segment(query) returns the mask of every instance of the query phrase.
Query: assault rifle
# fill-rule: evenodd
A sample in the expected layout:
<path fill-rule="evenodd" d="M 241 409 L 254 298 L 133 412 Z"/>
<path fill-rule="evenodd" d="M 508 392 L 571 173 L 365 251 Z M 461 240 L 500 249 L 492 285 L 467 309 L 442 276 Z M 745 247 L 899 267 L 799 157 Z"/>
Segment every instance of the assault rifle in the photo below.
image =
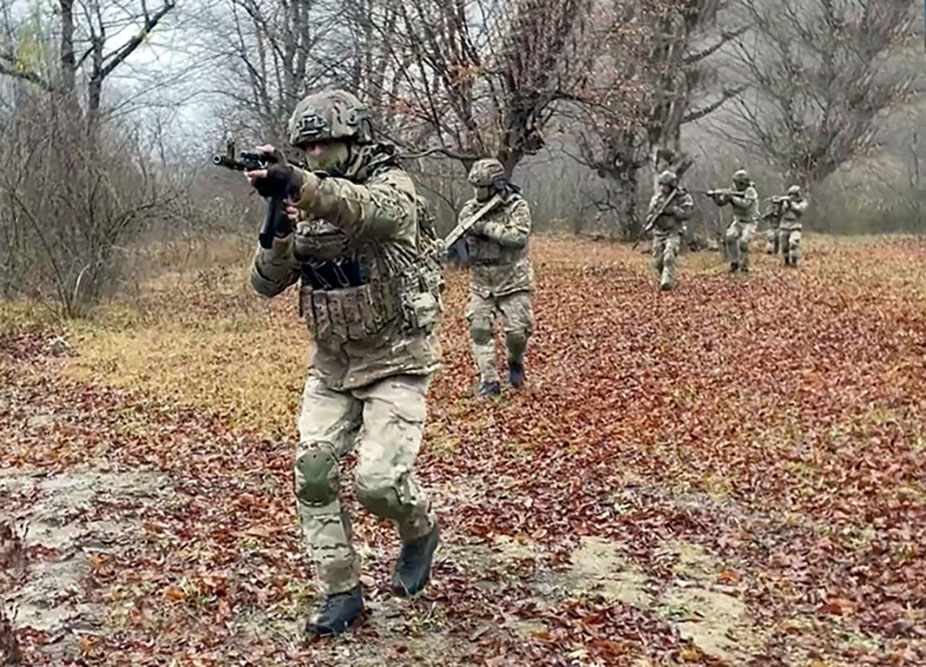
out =
<path fill-rule="evenodd" d="M 769 210 L 761 216 L 760 220 L 772 220 L 781 217 L 783 213 L 783 204 L 791 199 L 789 195 L 782 195 L 780 196 L 773 196 L 764 198 L 771 203 Z"/>
<path fill-rule="evenodd" d="M 213 156 L 212 161 L 214 165 L 241 172 L 263 169 L 277 161 L 274 156 L 253 152 L 241 151 L 239 157 L 235 159 L 234 142 L 228 142 L 226 155 L 217 154 Z M 271 248 L 278 222 L 282 214 L 283 205 L 282 198 L 273 197 L 268 199 L 267 210 L 261 227 L 258 236 L 260 246 L 265 249 Z"/>
<path fill-rule="evenodd" d="M 664 212 L 674 199 L 680 189 L 676 186 L 669 195 L 661 204 L 648 215 L 644 223 L 644 227 L 632 246 L 631 250 L 635 250 L 644 236 L 654 227 L 656 221 Z"/>
<path fill-rule="evenodd" d="M 520 193 L 520 188 L 512 183 L 504 175 L 494 178 L 493 183 L 496 193 L 481 207 L 468 218 L 460 221 L 457 225 L 442 241 L 445 251 L 447 251 L 481 219 L 499 204 L 505 201 L 512 195 Z"/>
<path fill-rule="evenodd" d="M 724 196 L 728 196 L 732 195 L 735 191 L 731 189 L 715 189 L 711 190 L 703 191 L 698 191 L 699 193 L 704 194 L 712 198 L 723 195 Z"/>
<path fill-rule="evenodd" d="M 485 204 L 472 215 L 465 219 L 460 221 L 456 226 L 443 240 L 444 248 L 448 250 L 480 220 L 498 204 L 502 201 L 502 197 L 501 193 L 497 193 L 491 198 Z"/>

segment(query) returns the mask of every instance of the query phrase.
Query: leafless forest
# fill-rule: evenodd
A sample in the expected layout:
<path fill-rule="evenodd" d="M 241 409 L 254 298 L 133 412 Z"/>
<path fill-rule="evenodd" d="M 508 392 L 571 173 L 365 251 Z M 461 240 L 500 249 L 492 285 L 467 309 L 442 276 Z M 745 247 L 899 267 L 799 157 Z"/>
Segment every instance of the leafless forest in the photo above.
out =
<path fill-rule="evenodd" d="M 410 0 L 404 3 L 375 0 L 211 0 L 199 1 L 5 0 L 0 11 L 0 150 L 4 166 L 0 188 L 0 291 L 7 297 L 37 296 L 74 315 L 113 289 L 125 289 L 139 269 L 131 256 L 140 239 L 180 240 L 220 231 L 250 234 L 257 203 L 239 182 L 209 166 L 209 157 L 231 135 L 242 147 L 261 140 L 284 144 L 282 129 L 293 106 L 305 92 L 336 84 L 358 92 L 374 111 L 380 138 L 398 144 L 447 226 L 467 189 L 460 185 L 467 166 L 476 157 L 495 154 L 524 186 L 534 206 L 538 228 L 631 239 L 636 233 L 655 170 L 672 165 L 692 190 L 724 184 L 735 167 L 748 166 L 763 195 L 775 194 L 792 181 L 806 186 L 814 201 L 811 229 L 840 233 L 921 231 L 924 188 L 921 178 L 923 101 L 916 76 L 922 69 L 922 19 L 910 0 L 555 0 Z M 719 222 L 702 200 L 694 228 L 704 239 L 713 235 Z"/>
<path fill-rule="evenodd" d="M 923 5 L 908 0 L 0 0 L 0 665 L 562 665 L 768 665 L 824 667 L 926 664 L 926 187 Z M 306 642 L 301 628 L 318 594 L 296 527 L 291 463 L 309 339 L 293 298 L 261 299 L 245 280 L 264 203 L 239 175 L 212 166 L 213 153 L 269 142 L 284 146 L 289 113 L 304 94 L 332 85 L 353 90 L 370 105 L 380 140 L 395 143 L 446 233 L 470 190 L 465 171 L 477 157 L 496 156 L 524 190 L 534 214 L 535 328 L 527 355 L 528 385 L 489 402 L 473 396 L 465 269 L 447 266 L 440 336 L 444 362 L 428 393 L 428 422 L 415 473 L 435 498 L 442 540 L 430 586 L 414 599 L 393 598 L 387 587 L 397 545 L 392 526 L 360 511 L 354 525 L 369 613 L 355 630 L 331 642 Z M 764 199 L 798 183 L 810 197 L 800 270 L 785 269 L 774 255 L 756 252 L 750 274 L 730 275 L 716 245 L 725 221 L 700 190 L 725 186 L 745 166 Z M 632 248 L 658 173 L 668 167 L 679 172 L 697 202 L 677 289 L 659 293 L 648 256 Z"/>

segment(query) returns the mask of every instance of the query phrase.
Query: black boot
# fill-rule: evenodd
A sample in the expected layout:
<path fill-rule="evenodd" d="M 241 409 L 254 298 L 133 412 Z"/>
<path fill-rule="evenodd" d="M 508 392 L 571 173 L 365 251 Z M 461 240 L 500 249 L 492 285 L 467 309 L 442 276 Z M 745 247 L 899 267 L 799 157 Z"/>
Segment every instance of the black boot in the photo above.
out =
<path fill-rule="evenodd" d="M 501 392 L 500 388 L 500 384 L 497 380 L 492 382 L 483 382 L 481 383 L 477 392 L 479 396 L 494 397 L 499 396 Z"/>
<path fill-rule="evenodd" d="M 431 532 L 415 541 L 403 542 L 399 557 L 397 561 L 392 581 L 392 590 L 395 594 L 403 596 L 413 596 L 422 590 L 427 584 L 429 580 L 432 560 L 439 541 L 439 530 L 436 523 Z"/>
<path fill-rule="evenodd" d="M 734 273 L 738 271 L 739 269 L 739 264 L 736 262 L 731 262 L 730 268 L 729 271 L 730 273 Z"/>
<path fill-rule="evenodd" d="M 515 361 L 509 361 L 509 384 L 516 389 L 520 389 L 524 383 L 525 375 L 523 363 L 513 362 Z"/>
<path fill-rule="evenodd" d="M 364 607 L 360 584 L 345 592 L 327 595 L 323 601 L 316 618 L 308 621 L 305 627 L 305 633 L 319 637 L 329 637 L 342 633 L 354 623 L 360 616 Z"/>

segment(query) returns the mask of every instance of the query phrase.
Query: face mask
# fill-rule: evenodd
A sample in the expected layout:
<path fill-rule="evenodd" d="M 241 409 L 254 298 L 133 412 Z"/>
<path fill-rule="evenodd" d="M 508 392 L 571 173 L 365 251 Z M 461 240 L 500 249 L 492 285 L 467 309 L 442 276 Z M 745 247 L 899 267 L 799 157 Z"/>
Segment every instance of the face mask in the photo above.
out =
<path fill-rule="evenodd" d="M 671 193 L 673 188 L 669 185 L 667 184 L 662 184 L 661 186 L 661 190 L 664 195 L 667 195 Z"/>
<path fill-rule="evenodd" d="M 310 170 L 327 172 L 331 174 L 340 174 L 345 167 L 350 154 L 346 142 L 335 141 L 308 145 L 305 149 L 306 163 Z"/>
<path fill-rule="evenodd" d="M 487 186 L 483 187 L 474 187 L 475 196 L 478 201 L 486 201 L 491 198 L 493 192 L 493 188 Z"/>

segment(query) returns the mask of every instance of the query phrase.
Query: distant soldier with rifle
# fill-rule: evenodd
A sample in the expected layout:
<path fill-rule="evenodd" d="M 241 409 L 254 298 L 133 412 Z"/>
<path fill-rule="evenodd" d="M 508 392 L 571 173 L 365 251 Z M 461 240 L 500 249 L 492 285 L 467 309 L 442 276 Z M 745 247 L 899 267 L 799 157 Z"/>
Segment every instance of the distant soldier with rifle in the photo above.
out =
<path fill-rule="evenodd" d="M 679 186 L 677 175 L 672 171 L 662 171 L 658 178 L 659 192 L 652 198 L 649 207 L 643 234 L 651 229 L 653 233 L 653 265 L 660 278 L 660 290 L 671 290 L 676 282 L 676 264 L 685 228 L 685 223 L 690 216 L 693 206 L 692 196 L 683 188 Z"/>
<path fill-rule="evenodd" d="M 802 218 L 809 204 L 802 194 L 800 186 L 792 185 L 784 196 L 776 198 L 781 214 L 781 219 L 779 233 L 779 244 L 784 260 L 784 265 L 796 268 L 800 257 L 800 244 L 802 236 Z"/>
<path fill-rule="evenodd" d="M 440 352 L 435 330 L 441 309 L 439 256 L 443 249 L 432 238 L 422 218 L 414 184 L 397 161 L 393 147 L 374 142 L 368 110 L 353 94 L 336 90 L 308 96 L 298 103 L 289 123 L 290 143 L 303 151 L 311 172 L 289 165 L 281 152 L 270 145 L 258 148 L 259 168 L 246 171 L 250 183 L 271 202 L 284 202 L 281 214 L 275 217 L 254 258 L 249 281 L 257 292 L 270 298 L 299 282 L 300 310 L 312 335 L 311 359 L 298 423 L 300 435 L 294 466 L 294 489 L 303 533 L 309 545 L 324 598 L 316 616 L 307 623 L 305 632 L 319 637 L 341 633 L 357 620 L 363 609 L 359 557 L 353 546 L 349 512 L 341 503 L 341 461 L 356 445 L 358 454 L 353 483 L 356 498 L 373 513 L 396 523 L 402 544 L 390 586 L 397 595 L 415 595 L 427 584 L 439 530 L 429 498 L 412 475 L 426 419 L 426 395 L 431 377 L 440 364 Z"/>
<path fill-rule="evenodd" d="M 749 243 L 757 223 L 758 211 L 758 195 L 754 184 L 745 170 L 740 169 L 733 174 L 733 189 L 713 190 L 706 192 L 718 207 L 731 205 L 733 212 L 733 219 L 726 230 L 725 239 L 727 254 L 731 261 L 730 272 L 749 272 Z"/>
<path fill-rule="evenodd" d="M 783 212 L 782 202 L 789 197 L 784 196 L 782 197 L 772 197 L 768 199 L 769 203 L 769 209 L 761 216 L 761 220 L 768 222 L 768 228 L 766 232 L 766 253 L 775 255 L 780 252 L 779 233 L 781 220 Z"/>
<path fill-rule="evenodd" d="M 461 233 L 465 240 L 470 260 L 470 298 L 465 315 L 469 323 L 473 354 L 479 375 L 478 395 L 491 397 L 499 395 L 501 390 L 496 363 L 494 332 L 496 319 L 500 316 L 503 323 L 508 359 L 508 379 L 511 387 L 520 388 L 525 382 L 524 360 L 528 341 L 533 329 L 531 294 L 533 287 L 533 274 L 529 256 L 529 239 L 531 231 L 531 212 L 528 204 L 506 177 L 502 164 L 497 159 L 480 159 L 473 164 L 467 178 L 474 189 L 474 197 L 465 203 L 459 215 L 459 225 L 445 240 L 445 244 L 452 244 Z"/>

